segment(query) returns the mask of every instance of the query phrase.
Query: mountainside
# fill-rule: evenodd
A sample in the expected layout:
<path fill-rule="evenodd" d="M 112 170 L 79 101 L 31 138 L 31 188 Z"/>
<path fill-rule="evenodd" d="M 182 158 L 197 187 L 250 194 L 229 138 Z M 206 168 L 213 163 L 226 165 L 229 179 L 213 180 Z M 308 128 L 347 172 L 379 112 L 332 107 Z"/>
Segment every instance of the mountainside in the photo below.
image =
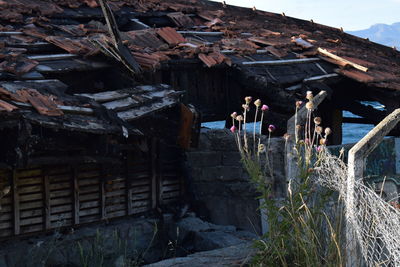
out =
<path fill-rule="evenodd" d="M 376 24 L 367 29 L 363 30 L 355 31 L 349 31 L 348 33 L 361 37 L 365 38 L 369 38 L 371 41 L 379 43 L 388 46 L 395 46 L 400 49 L 400 21 L 391 25 L 383 24 Z"/>

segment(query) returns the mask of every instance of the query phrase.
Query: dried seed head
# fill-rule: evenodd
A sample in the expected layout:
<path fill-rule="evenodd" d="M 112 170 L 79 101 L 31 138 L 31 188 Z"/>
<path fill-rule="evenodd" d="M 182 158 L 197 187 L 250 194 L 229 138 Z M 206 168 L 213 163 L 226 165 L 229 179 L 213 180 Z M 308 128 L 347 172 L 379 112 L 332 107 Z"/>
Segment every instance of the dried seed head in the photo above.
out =
<path fill-rule="evenodd" d="M 230 129 L 231 132 L 234 133 L 236 132 L 236 127 L 234 126 L 233 125 Z"/>
<path fill-rule="evenodd" d="M 250 109 L 248 104 L 243 104 L 242 107 L 245 111 L 249 111 Z"/>
<path fill-rule="evenodd" d="M 243 116 L 242 115 L 238 115 L 236 118 L 237 121 L 243 121 Z"/>
<path fill-rule="evenodd" d="M 325 134 L 326 136 L 330 135 L 332 131 L 331 130 L 328 126 L 325 130 Z"/>
<path fill-rule="evenodd" d="M 307 91 L 306 95 L 306 99 L 311 100 L 313 99 L 313 95 L 312 91 Z"/>
<path fill-rule="evenodd" d="M 256 107 L 260 107 L 261 105 L 261 101 L 262 100 L 258 99 L 254 102 L 254 104 Z"/>
<path fill-rule="evenodd" d="M 300 108 L 303 103 L 302 101 L 296 101 L 296 108 Z"/>
<path fill-rule="evenodd" d="M 233 112 L 231 115 L 232 118 L 235 119 L 236 119 L 237 115 L 238 117 L 237 112 Z"/>
<path fill-rule="evenodd" d="M 322 120 L 321 117 L 316 117 L 314 118 L 314 122 L 316 125 L 320 125 Z"/>
<path fill-rule="evenodd" d="M 251 100 L 252 102 L 252 97 L 251 96 L 247 96 L 246 98 L 245 96 L 245 102 L 246 104 L 250 104 Z"/>
<path fill-rule="evenodd" d="M 264 153 L 266 150 L 265 145 L 263 144 L 259 144 L 258 147 L 258 153 Z"/>
<path fill-rule="evenodd" d="M 321 138 L 320 141 L 320 145 L 325 145 L 326 143 L 326 139 L 325 138 Z"/>
<path fill-rule="evenodd" d="M 322 134 L 323 128 L 321 126 L 317 126 L 315 129 L 315 132 L 318 134 Z"/>
<path fill-rule="evenodd" d="M 306 108 L 309 110 L 313 110 L 314 106 L 312 102 L 313 101 L 310 101 L 306 103 Z"/>
<path fill-rule="evenodd" d="M 268 111 L 269 109 L 269 107 L 268 106 L 264 104 L 261 108 L 262 111 Z"/>
<path fill-rule="evenodd" d="M 270 133 L 274 132 L 276 129 L 277 128 L 273 125 L 269 125 L 268 130 Z"/>
<path fill-rule="evenodd" d="M 288 141 L 290 137 L 291 136 L 287 133 L 286 132 L 283 136 L 283 138 L 286 140 L 284 141 Z"/>

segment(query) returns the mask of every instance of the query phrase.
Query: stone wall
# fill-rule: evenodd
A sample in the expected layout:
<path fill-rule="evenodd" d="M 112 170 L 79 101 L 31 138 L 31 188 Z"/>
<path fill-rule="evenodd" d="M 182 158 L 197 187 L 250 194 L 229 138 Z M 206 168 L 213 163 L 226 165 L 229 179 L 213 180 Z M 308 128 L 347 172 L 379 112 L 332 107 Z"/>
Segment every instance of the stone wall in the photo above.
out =
<path fill-rule="evenodd" d="M 257 194 L 246 171 L 244 170 L 240 161 L 240 155 L 237 149 L 233 134 L 228 130 L 202 129 L 200 136 L 199 145 L 197 149 L 193 149 L 187 153 L 188 164 L 192 181 L 192 189 L 198 201 L 204 205 L 202 211 L 207 211 L 201 215 L 214 224 L 231 225 L 253 232 L 260 233 L 261 227 L 260 211 L 258 210 L 259 202 L 256 198 Z M 285 185 L 284 158 L 284 140 L 281 138 L 272 138 L 270 145 L 272 152 L 272 158 L 274 169 L 274 175 L 277 182 L 276 191 L 282 191 Z M 267 144 L 267 138 L 263 136 L 262 143 Z"/>

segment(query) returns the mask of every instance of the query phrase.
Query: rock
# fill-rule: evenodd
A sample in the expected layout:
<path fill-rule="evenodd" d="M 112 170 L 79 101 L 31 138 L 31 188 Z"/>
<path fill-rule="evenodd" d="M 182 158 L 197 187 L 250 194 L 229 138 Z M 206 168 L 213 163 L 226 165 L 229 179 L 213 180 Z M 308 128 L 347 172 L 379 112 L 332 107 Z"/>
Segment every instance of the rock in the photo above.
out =
<path fill-rule="evenodd" d="M 228 247 L 204 252 L 200 252 L 192 254 L 186 257 L 177 258 L 165 260 L 160 262 L 144 266 L 149 267 L 187 267 L 200 267 L 211 266 L 215 267 L 238 266 L 243 266 L 251 260 L 252 255 L 254 255 L 255 251 L 252 247 L 252 242 L 245 242 L 238 245 Z"/>

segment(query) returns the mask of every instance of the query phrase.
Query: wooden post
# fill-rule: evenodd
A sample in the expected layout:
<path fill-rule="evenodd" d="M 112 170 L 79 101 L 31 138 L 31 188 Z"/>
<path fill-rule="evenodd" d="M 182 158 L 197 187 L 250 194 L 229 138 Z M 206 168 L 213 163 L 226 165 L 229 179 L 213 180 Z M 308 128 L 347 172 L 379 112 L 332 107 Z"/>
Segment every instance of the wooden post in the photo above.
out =
<path fill-rule="evenodd" d="M 50 186 L 49 177 L 45 168 L 44 171 L 44 175 L 43 179 L 44 185 L 44 215 L 45 229 L 47 230 L 51 229 L 51 220 L 50 193 Z"/>
<path fill-rule="evenodd" d="M 125 182 L 126 188 L 126 192 L 127 210 L 127 215 L 132 215 L 133 213 L 133 207 L 132 194 L 133 194 L 129 177 L 130 177 L 129 171 L 130 169 L 129 167 L 131 163 L 133 160 L 131 154 L 131 152 L 127 152 L 126 169 Z"/>
<path fill-rule="evenodd" d="M 150 157 L 151 163 L 151 184 L 152 204 L 152 209 L 154 209 L 158 206 L 160 198 L 159 198 L 158 177 L 158 165 L 157 163 L 159 159 L 157 155 L 158 147 L 158 141 L 154 138 L 152 138 L 151 141 Z"/>
<path fill-rule="evenodd" d="M 20 208 L 18 188 L 17 179 L 17 171 L 14 169 L 12 172 L 12 189 L 13 199 L 14 219 L 14 235 L 19 235 L 20 233 Z"/>
<path fill-rule="evenodd" d="M 77 175 L 77 171 L 76 166 L 74 166 L 72 167 L 73 185 L 73 204 L 74 202 L 73 209 L 74 213 L 73 214 L 73 221 L 74 225 L 78 225 L 80 222 L 79 209 L 80 211 L 79 196 L 79 187 Z"/>
<path fill-rule="evenodd" d="M 357 252 L 357 233 L 351 230 L 348 223 L 355 223 L 356 218 L 354 214 L 355 204 L 355 193 L 354 189 L 355 181 L 363 178 L 364 164 L 365 159 L 380 143 L 387 134 L 397 125 L 400 120 L 400 108 L 394 111 L 390 114 L 375 127 L 363 138 L 355 145 L 350 150 L 348 154 L 348 171 L 346 197 L 346 238 L 347 248 L 346 267 L 361 266 L 359 261 L 360 259 Z"/>
<path fill-rule="evenodd" d="M 105 210 L 106 202 L 106 196 L 105 187 L 106 173 L 105 168 L 102 164 L 100 167 L 101 171 L 101 177 L 99 178 L 99 182 L 100 200 L 100 219 L 103 220 L 107 218 L 106 209 Z"/>

